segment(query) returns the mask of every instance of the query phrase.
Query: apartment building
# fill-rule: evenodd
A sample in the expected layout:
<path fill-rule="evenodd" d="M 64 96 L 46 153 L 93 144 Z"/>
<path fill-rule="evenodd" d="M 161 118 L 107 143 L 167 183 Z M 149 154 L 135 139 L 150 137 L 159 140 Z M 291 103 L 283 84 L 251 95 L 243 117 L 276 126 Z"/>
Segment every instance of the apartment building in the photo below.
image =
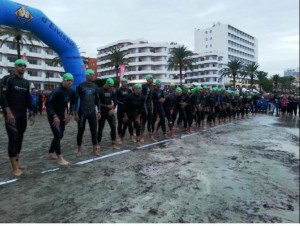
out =
<path fill-rule="evenodd" d="M 232 60 L 238 59 L 242 61 L 246 64 L 253 62 L 257 62 L 258 58 L 258 41 L 255 37 L 228 24 L 222 24 L 219 22 L 209 28 L 201 29 L 195 29 L 194 36 L 194 46 L 195 52 L 200 53 L 208 53 L 214 51 L 224 54 L 224 62 L 227 63 Z"/>
<path fill-rule="evenodd" d="M 179 83 L 179 71 L 167 71 L 167 63 L 171 49 L 178 46 L 178 44 L 173 42 L 169 43 L 165 42 L 150 42 L 144 39 L 139 39 L 137 40 L 123 40 L 108 44 L 97 49 L 98 53 L 97 57 L 98 75 L 99 78 L 107 78 L 116 76 L 114 67 L 108 66 L 109 61 L 107 57 L 110 53 L 110 51 L 114 48 L 120 49 L 125 55 L 125 59 L 128 63 L 125 68 L 125 72 L 124 76 L 131 82 L 144 82 L 147 74 L 152 74 L 155 79 L 161 79 L 163 83 L 168 83 L 172 82 Z"/>
<path fill-rule="evenodd" d="M 224 84 L 222 80 L 221 78 L 220 80 L 220 70 L 224 67 L 225 63 L 224 62 L 224 55 L 217 52 L 210 52 L 212 53 L 208 53 L 196 54 L 192 56 L 193 66 L 193 71 L 190 71 L 185 74 L 185 80 L 187 83 L 191 83 L 195 82 L 212 87 L 219 86 L 223 86 Z"/>
<path fill-rule="evenodd" d="M 35 88 L 41 90 L 50 90 L 58 86 L 62 82 L 61 76 L 64 72 L 64 69 L 60 66 L 52 66 L 51 62 L 53 58 L 57 57 L 57 54 L 51 49 L 43 43 L 41 43 L 34 41 L 33 44 L 25 44 L 21 49 L 21 53 L 22 57 L 27 63 L 27 69 L 24 77 L 30 81 L 30 88 Z M 0 47 L 0 79 L 14 71 L 14 63 L 17 58 L 17 52 L 16 47 L 11 39 L 3 43 L 2 47 Z M 0 37 L 0 42 L 2 41 Z"/>

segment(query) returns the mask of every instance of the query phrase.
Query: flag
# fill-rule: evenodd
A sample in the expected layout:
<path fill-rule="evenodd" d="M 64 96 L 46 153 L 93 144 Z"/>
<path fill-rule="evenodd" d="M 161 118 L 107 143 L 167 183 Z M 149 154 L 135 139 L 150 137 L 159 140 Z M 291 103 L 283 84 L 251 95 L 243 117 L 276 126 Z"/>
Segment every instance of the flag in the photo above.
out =
<path fill-rule="evenodd" d="M 120 64 L 120 68 L 119 71 L 120 69 L 119 73 L 120 71 L 119 76 L 121 80 L 124 75 L 125 70 L 125 66 L 123 63 L 121 66 Z"/>
<path fill-rule="evenodd" d="M 24 52 L 22 56 L 22 59 L 26 61 L 27 57 L 26 58 L 26 53 Z"/>

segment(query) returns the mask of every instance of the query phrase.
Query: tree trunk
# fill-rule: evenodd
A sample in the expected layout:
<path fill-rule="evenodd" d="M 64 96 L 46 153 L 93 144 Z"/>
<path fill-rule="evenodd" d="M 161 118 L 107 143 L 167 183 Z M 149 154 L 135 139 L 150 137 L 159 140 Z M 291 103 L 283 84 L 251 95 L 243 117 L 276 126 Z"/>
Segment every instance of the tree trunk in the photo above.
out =
<path fill-rule="evenodd" d="M 119 84 L 119 75 L 118 77 L 119 71 L 119 65 L 117 65 L 115 66 L 116 74 L 116 78 L 117 88 Z"/>
<path fill-rule="evenodd" d="M 233 74 L 233 81 L 234 89 L 236 89 L 236 76 L 237 75 Z"/>
<path fill-rule="evenodd" d="M 17 39 L 17 49 L 18 59 L 21 59 L 21 52 L 20 45 L 20 41 L 21 40 Z"/>
<path fill-rule="evenodd" d="M 180 85 L 182 88 L 182 65 L 179 65 L 180 75 L 179 73 L 180 79 Z"/>

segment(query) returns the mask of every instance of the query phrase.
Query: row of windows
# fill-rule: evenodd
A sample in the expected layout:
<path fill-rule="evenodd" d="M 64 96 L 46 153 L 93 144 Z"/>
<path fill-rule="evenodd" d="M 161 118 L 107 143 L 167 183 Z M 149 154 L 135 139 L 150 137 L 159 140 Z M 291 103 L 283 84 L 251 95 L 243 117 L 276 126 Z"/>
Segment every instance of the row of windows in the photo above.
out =
<path fill-rule="evenodd" d="M 250 42 L 244 39 L 230 33 L 228 33 L 228 37 L 233 39 L 236 40 L 241 41 L 239 42 L 245 43 L 249 45 L 254 46 L 254 43 L 252 42 Z"/>
<path fill-rule="evenodd" d="M 253 62 L 255 61 L 253 61 L 247 60 L 242 58 L 230 55 L 228 55 L 229 62 L 230 61 L 235 60 L 239 60 L 245 63 L 245 64 L 249 64 Z"/>
<path fill-rule="evenodd" d="M 228 50 L 229 52 L 241 55 L 245 57 L 251 58 L 254 59 L 254 55 L 249 54 L 238 50 L 233 49 L 229 47 Z"/>
<path fill-rule="evenodd" d="M 247 34 L 229 25 L 228 24 L 228 28 L 229 30 L 234 32 L 238 34 L 239 35 L 243 36 L 249 39 L 254 40 L 254 37 Z"/>
<path fill-rule="evenodd" d="M 31 58 L 27 58 L 26 60 L 29 64 L 34 65 L 42 65 L 42 60 Z M 7 58 L 10 63 L 14 63 L 17 59 L 17 57 L 15 56 L 8 56 Z M 46 61 L 45 62 L 47 66 L 52 66 L 51 60 L 48 60 Z M 60 66 L 55 66 L 58 67 Z M 2 56 L 1 57 L 2 59 Z"/>
<path fill-rule="evenodd" d="M 228 40 L 228 45 L 235 47 L 236 47 L 246 50 L 250 52 L 253 52 L 254 54 L 254 49 L 247 47 L 243 45 L 237 43 L 230 40 Z"/>
<path fill-rule="evenodd" d="M 24 51 L 24 48 L 28 50 L 29 52 L 34 53 L 40 53 L 38 54 L 42 53 L 42 50 L 44 50 L 44 52 L 48 55 L 56 55 L 54 51 L 51 49 L 47 49 L 39 47 L 36 47 L 28 45 L 27 46 L 23 46 L 25 47 L 21 50 Z M 17 50 L 17 45 L 11 42 L 7 42 L 9 43 L 6 43 L 6 46 L 11 50 Z"/>

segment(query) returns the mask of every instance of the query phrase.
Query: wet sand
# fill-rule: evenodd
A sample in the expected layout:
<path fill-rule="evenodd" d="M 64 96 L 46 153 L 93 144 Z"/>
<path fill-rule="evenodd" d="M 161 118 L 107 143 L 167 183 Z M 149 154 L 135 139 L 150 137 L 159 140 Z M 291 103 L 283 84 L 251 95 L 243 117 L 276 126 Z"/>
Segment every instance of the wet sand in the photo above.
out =
<path fill-rule="evenodd" d="M 75 164 L 93 158 L 89 153 L 92 146 L 87 126 L 83 143 L 86 150 L 81 158 L 76 158 L 76 125 L 73 120 L 68 126 L 62 142 L 63 155 L 73 163 L 68 167 L 58 167 L 54 161 L 45 159 L 52 136 L 45 116 L 38 116 L 34 127 L 27 126 L 20 162 L 28 167 L 17 181 L 0 186 L 0 222 L 15 223 L 69 222 L 118 223 L 182 223 L 186 222 L 193 223 L 267 223 L 299 223 L 299 117 L 287 117 L 281 118 L 262 115 L 250 118 L 207 129 L 191 135 L 185 135 L 155 145 L 139 148 L 127 140 L 119 151 L 111 151 L 109 132 L 107 123 L 103 143 L 103 153 L 104 157 L 115 153 L 117 155 L 81 164 Z M 3 118 L 0 118 L 0 183 L 13 179 L 6 151 L 7 139 L 3 126 Z"/>

